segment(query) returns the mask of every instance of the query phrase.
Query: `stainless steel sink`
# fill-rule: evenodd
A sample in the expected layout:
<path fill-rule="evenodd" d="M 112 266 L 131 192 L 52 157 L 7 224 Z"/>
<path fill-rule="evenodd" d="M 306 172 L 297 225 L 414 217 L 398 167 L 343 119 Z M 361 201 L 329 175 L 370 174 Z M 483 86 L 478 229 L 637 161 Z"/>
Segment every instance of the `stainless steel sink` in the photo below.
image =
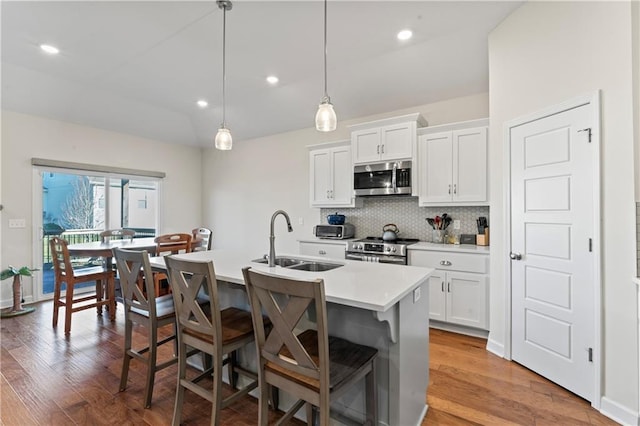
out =
<path fill-rule="evenodd" d="M 320 272 L 327 271 L 343 266 L 342 264 L 327 263 L 321 262 L 305 262 L 300 264 L 291 266 L 288 268 L 291 269 L 315 272 Z"/>
<path fill-rule="evenodd" d="M 328 271 L 343 266 L 342 264 L 335 263 L 321 262 L 297 258 L 280 256 L 281 257 L 276 257 L 275 264 L 278 266 L 285 268 L 305 271 L 318 272 Z M 268 259 L 264 258 L 252 260 L 254 262 L 264 264 L 268 264 Z"/>
<path fill-rule="evenodd" d="M 285 257 L 276 257 L 275 264 L 278 266 L 285 267 L 290 267 L 296 265 L 298 265 L 304 262 L 304 260 L 295 258 Z M 268 263 L 268 259 L 264 258 L 259 259 L 254 260 L 252 261 L 258 263 L 267 264 Z"/>

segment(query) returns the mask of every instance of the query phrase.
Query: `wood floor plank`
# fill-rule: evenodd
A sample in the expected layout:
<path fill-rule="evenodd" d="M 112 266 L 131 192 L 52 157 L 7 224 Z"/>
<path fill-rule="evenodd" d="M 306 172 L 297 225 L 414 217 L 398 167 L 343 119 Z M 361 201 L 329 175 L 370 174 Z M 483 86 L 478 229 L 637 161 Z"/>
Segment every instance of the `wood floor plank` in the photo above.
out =
<path fill-rule="evenodd" d="M 17 395 L 6 380 L 5 377 L 0 375 L 0 409 L 2 413 L 2 423 L 8 425 L 21 425 L 25 426 L 38 425 L 37 421 L 31 414 L 29 409 Z"/>
<path fill-rule="evenodd" d="M 71 336 L 64 337 L 62 323 L 56 328 L 51 327 L 51 302 L 39 303 L 34 314 L 2 320 L 0 340 L 0 423 L 7 426 L 38 424 L 67 425 L 169 425 L 172 419 L 176 385 L 176 365 L 157 373 L 151 409 L 144 409 L 142 403 L 146 370 L 142 362 L 132 361 L 126 390 L 119 393 L 124 325 L 122 306 L 117 309 L 115 323 L 110 322 L 106 314 L 99 317 L 93 309 L 74 314 Z M 516 363 L 507 361 L 486 351 L 486 340 L 432 329 L 430 333 L 429 363 L 430 377 L 427 399 L 429 409 L 422 425 L 591 425 L 607 426 L 616 424 L 592 408 L 589 403 Z M 221 412 L 221 426 L 256 425 L 259 406 L 255 398 L 247 396 Z M 186 391 L 183 425 L 209 424 L 211 404 L 194 394 Z M 136 347 L 147 346 L 146 329 L 135 326 L 133 340 Z M 167 359 L 173 355 L 173 346 L 169 344 L 160 348 L 160 358 Z M 163 338 L 171 333 L 171 326 L 160 331 Z M 270 424 L 276 421 L 278 414 L 270 411 Z M 303 424 L 295 419 L 291 424 Z"/>

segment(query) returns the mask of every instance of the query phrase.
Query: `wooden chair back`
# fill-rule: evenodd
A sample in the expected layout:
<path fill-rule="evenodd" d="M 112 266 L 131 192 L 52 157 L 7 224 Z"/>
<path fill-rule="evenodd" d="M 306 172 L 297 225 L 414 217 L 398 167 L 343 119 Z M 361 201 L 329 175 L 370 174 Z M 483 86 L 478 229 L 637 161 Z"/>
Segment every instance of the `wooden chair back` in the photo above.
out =
<path fill-rule="evenodd" d="M 51 256 L 52 260 L 55 277 L 55 279 L 61 282 L 66 282 L 67 278 L 74 278 L 74 272 L 71 264 L 67 241 L 59 237 L 53 237 L 50 241 Z"/>
<path fill-rule="evenodd" d="M 221 319 L 217 288 L 217 283 L 213 263 L 209 261 L 192 261 L 176 259 L 168 255 L 165 259 L 174 301 L 179 339 L 184 337 L 185 333 L 193 335 L 205 335 L 211 337 L 214 347 L 214 355 L 221 359 L 222 355 L 222 345 L 217 343 L 222 342 Z M 203 293 L 208 294 L 208 303 L 204 303 L 197 297 Z"/>
<path fill-rule="evenodd" d="M 133 309 L 147 313 L 150 318 L 156 318 L 156 298 L 155 287 L 151 278 L 152 272 L 149 260 L 149 255 L 147 251 L 134 251 L 114 248 L 113 252 L 119 274 L 123 300 L 125 307 L 125 314 Z"/>
<path fill-rule="evenodd" d="M 212 246 L 212 231 L 207 228 L 202 227 L 198 228 L 194 228 L 192 231 L 192 246 L 193 251 L 206 251 L 211 250 Z"/>
<path fill-rule="evenodd" d="M 269 362 L 280 368 L 319 382 L 320 400 L 329 401 L 329 359 L 326 306 L 323 279 L 299 280 L 289 279 L 257 271 L 248 267 L 243 269 L 245 283 L 250 301 L 260 365 Z M 300 340 L 296 332 L 296 327 L 306 312 L 314 307 L 317 325 L 317 336 L 318 360 L 311 357 Z M 265 330 L 262 312 L 271 322 L 272 328 L 268 335 Z"/>
<path fill-rule="evenodd" d="M 103 231 L 99 234 L 103 243 L 105 243 L 111 240 L 128 239 L 131 241 L 135 235 L 135 231 L 128 229 L 114 229 L 108 230 Z"/>
<path fill-rule="evenodd" d="M 173 234 L 166 234 L 158 236 L 154 240 L 156 244 L 156 255 L 162 255 L 162 253 L 166 253 L 177 254 L 181 252 L 187 253 L 191 252 L 191 245 L 192 237 L 190 234 L 182 233 L 175 233 Z"/>

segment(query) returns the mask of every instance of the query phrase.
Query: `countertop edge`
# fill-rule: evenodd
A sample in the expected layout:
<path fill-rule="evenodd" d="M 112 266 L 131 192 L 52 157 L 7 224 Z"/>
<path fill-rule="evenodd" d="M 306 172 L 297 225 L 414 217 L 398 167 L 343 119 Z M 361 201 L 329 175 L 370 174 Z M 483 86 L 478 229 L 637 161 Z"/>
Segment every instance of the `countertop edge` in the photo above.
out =
<path fill-rule="evenodd" d="M 346 245 L 346 243 L 350 241 L 353 241 L 357 238 L 341 239 L 324 239 L 311 237 L 309 238 L 302 238 L 297 240 L 298 242 L 303 243 L 317 243 L 321 244 L 342 245 Z"/>
<path fill-rule="evenodd" d="M 442 244 L 426 242 L 421 242 L 423 241 L 407 246 L 407 250 L 434 251 L 442 251 L 462 253 L 481 254 L 489 255 L 490 251 L 490 246 L 481 246 L 462 244 L 458 245 L 450 244 Z"/>

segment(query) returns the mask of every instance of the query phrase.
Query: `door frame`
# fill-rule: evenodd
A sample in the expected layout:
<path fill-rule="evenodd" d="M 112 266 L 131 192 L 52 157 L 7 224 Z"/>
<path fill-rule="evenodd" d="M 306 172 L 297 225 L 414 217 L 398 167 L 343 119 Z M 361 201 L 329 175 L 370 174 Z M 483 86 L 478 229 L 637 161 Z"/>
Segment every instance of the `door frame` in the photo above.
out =
<path fill-rule="evenodd" d="M 595 262 L 593 267 L 594 289 L 593 323 L 594 335 L 594 346 L 593 350 L 594 362 L 594 399 L 590 405 L 599 410 L 600 406 L 602 383 L 602 367 L 603 363 L 602 352 L 602 290 L 601 267 L 602 263 L 601 242 L 601 173 L 600 160 L 601 138 L 601 113 L 600 90 L 591 93 L 576 97 L 526 115 L 508 121 L 503 124 L 503 167 L 504 227 L 505 231 L 503 240 L 504 248 L 502 255 L 505 260 L 503 273 L 505 302 L 504 358 L 511 361 L 512 347 L 512 296 L 511 285 L 512 268 L 508 255 L 511 251 L 511 129 L 518 126 L 588 104 L 592 104 L 591 129 L 591 142 L 594 146 L 592 162 L 592 166 L 594 173 L 594 184 L 592 190 L 592 194 L 594 202 L 593 213 L 594 222 L 593 227 L 593 254 Z"/>

